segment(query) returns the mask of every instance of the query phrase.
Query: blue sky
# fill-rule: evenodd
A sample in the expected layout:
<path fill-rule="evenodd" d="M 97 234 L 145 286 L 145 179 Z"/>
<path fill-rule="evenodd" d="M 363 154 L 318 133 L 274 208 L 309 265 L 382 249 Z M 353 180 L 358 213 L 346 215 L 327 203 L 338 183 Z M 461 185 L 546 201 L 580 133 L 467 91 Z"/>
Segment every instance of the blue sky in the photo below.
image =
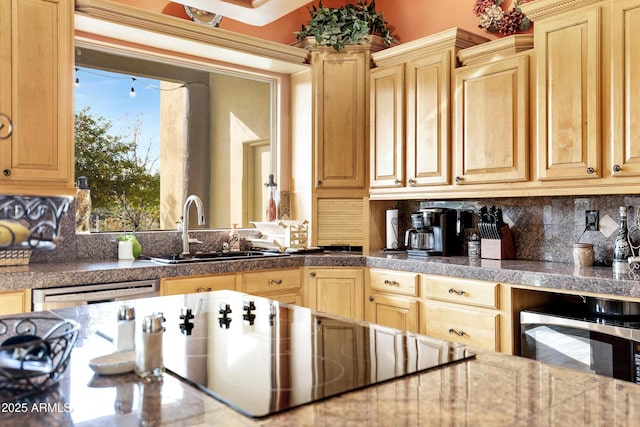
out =
<path fill-rule="evenodd" d="M 160 98 L 159 81 L 126 74 L 121 74 L 79 67 L 76 76 L 79 80 L 79 84 L 75 89 L 75 110 L 79 111 L 89 105 L 92 117 L 103 117 L 112 123 L 112 134 L 117 135 L 126 135 L 127 131 L 134 126 L 137 119 L 141 118 L 141 135 L 138 141 L 141 149 L 146 150 L 150 142 L 155 147 L 151 152 L 159 157 L 159 114 Z M 132 83 L 135 89 L 136 96 L 131 98 L 130 94 Z M 132 76 L 137 80 L 132 82 Z"/>

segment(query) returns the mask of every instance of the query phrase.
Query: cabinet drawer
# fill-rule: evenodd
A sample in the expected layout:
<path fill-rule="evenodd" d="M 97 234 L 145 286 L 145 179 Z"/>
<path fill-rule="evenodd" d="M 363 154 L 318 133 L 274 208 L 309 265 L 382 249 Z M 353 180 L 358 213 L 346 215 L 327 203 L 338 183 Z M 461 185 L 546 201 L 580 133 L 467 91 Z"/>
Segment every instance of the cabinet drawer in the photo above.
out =
<path fill-rule="evenodd" d="M 450 306 L 430 301 L 425 301 L 420 314 L 424 314 L 423 321 L 424 334 L 430 336 L 492 351 L 499 351 L 499 313 L 478 309 Z"/>
<path fill-rule="evenodd" d="M 234 290 L 236 278 L 235 274 L 225 274 L 223 275 L 214 275 L 171 278 L 167 278 L 161 279 L 161 295 L 173 295 L 224 290 Z"/>
<path fill-rule="evenodd" d="M 423 297 L 445 301 L 472 305 L 491 308 L 498 308 L 498 284 L 493 282 L 453 278 L 442 276 L 438 276 L 422 275 Z"/>
<path fill-rule="evenodd" d="M 417 296 L 419 274 L 414 273 L 398 272 L 395 271 L 371 269 L 369 277 L 370 279 L 370 289 L 373 290 L 382 292 L 406 295 Z"/>
<path fill-rule="evenodd" d="M 265 292 L 298 289 L 301 287 L 301 269 L 285 269 L 281 270 L 272 270 L 247 273 L 242 274 L 242 290 L 248 293 Z"/>

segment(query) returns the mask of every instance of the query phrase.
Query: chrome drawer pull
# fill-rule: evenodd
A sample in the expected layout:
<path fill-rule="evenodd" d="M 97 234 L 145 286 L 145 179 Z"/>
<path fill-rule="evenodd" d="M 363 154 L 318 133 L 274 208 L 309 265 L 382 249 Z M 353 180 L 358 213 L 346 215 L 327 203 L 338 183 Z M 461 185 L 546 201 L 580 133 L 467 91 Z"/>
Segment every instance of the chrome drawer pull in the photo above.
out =
<path fill-rule="evenodd" d="M 458 290 L 451 288 L 448 291 L 449 294 L 455 294 L 460 296 L 464 296 L 468 294 L 463 290 Z"/>
<path fill-rule="evenodd" d="M 201 287 L 197 287 L 199 288 L 196 288 L 196 292 L 208 292 L 212 291 L 212 288 L 210 287 L 205 288 Z"/>
<path fill-rule="evenodd" d="M 283 282 L 283 280 L 281 279 L 270 279 L 268 283 L 270 285 L 281 285 Z"/>
<path fill-rule="evenodd" d="M 387 280 L 384 281 L 384 284 L 388 286 L 397 287 L 399 286 L 399 282 L 398 282 L 394 280 L 392 281 L 387 279 Z"/>
<path fill-rule="evenodd" d="M 451 328 L 450 328 L 448 332 L 452 335 L 456 335 L 460 337 L 463 337 L 467 335 L 464 331 L 456 331 L 455 329 Z"/>

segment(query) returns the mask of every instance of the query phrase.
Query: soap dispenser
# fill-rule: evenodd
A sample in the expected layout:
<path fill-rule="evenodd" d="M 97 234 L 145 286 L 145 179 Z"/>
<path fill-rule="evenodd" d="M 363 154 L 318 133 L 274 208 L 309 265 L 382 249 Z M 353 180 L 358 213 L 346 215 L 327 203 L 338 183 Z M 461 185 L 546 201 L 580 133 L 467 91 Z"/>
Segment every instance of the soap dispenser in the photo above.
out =
<path fill-rule="evenodd" d="M 232 229 L 229 234 L 229 251 L 233 252 L 237 252 L 240 251 L 240 238 L 239 233 L 237 228 L 237 224 L 233 224 Z"/>

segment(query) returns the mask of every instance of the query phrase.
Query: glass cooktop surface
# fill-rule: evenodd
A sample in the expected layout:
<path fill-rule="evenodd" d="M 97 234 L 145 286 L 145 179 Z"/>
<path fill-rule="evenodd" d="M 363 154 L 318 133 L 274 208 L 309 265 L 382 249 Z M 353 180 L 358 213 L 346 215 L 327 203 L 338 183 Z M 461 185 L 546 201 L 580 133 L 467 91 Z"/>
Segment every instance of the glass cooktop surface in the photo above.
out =
<path fill-rule="evenodd" d="M 162 311 L 166 319 L 164 341 L 164 364 L 167 369 L 207 393 L 248 416 L 257 418 L 356 389 L 475 357 L 466 348 L 449 342 L 377 325 L 349 320 L 263 298 L 231 291 L 214 292 L 170 297 L 154 310 Z"/>

